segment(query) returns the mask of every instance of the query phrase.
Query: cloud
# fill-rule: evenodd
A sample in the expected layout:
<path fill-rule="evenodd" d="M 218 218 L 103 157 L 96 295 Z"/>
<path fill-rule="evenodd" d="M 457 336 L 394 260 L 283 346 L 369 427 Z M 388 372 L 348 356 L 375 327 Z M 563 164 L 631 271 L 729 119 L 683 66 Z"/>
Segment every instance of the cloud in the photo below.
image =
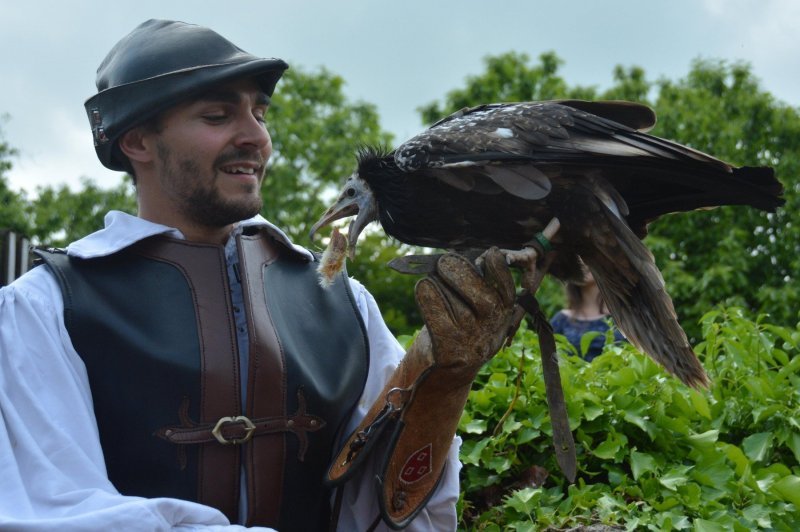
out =
<path fill-rule="evenodd" d="M 800 3 L 795 0 L 703 0 L 704 9 L 710 15 L 712 24 L 725 26 L 727 42 L 724 46 L 725 58 L 741 58 L 750 63 L 756 76 L 768 81 L 763 88 L 771 92 L 781 99 L 797 104 L 797 86 L 800 86 L 800 62 L 798 30 L 800 26 Z"/>
<path fill-rule="evenodd" d="M 113 187 L 120 183 L 122 174 L 104 169 L 94 157 L 91 135 L 88 126 L 75 121 L 73 113 L 55 109 L 48 116 L 48 135 L 42 135 L 38 144 L 28 144 L 19 151 L 19 155 L 13 162 L 13 166 L 8 176 L 12 189 L 21 189 L 30 194 L 35 193 L 36 187 L 69 183 L 72 188 L 80 188 L 78 177 L 91 177 L 100 187 Z M 97 168 L 91 174 L 87 176 L 87 168 Z"/>

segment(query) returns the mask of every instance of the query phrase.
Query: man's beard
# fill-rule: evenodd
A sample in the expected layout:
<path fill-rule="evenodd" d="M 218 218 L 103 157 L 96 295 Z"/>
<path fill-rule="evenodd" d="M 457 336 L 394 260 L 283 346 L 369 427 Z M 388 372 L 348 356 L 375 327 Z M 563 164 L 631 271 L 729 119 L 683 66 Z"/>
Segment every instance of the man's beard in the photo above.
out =
<path fill-rule="evenodd" d="M 260 193 L 253 193 L 253 187 L 258 188 L 258 184 L 241 184 L 242 190 L 250 193 L 236 201 L 226 200 L 222 197 L 216 185 L 218 176 L 209 181 L 200 180 L 201 169 L 194 159 L 174 161 L 170 149 L 158 142 L 158 153 L 163 166 L 162 185 L 165 189 L 172 190 L 179 202 L 177 207 L 185 217 L 200 225 L 208 227 L 224 227 L 251 218 L 260 212 L 263 202 Z M 212 166 L 212 171 L 230 161 L 260 159 L 257 155 L 247 152 L 226 153 L 217 158 Z"/>

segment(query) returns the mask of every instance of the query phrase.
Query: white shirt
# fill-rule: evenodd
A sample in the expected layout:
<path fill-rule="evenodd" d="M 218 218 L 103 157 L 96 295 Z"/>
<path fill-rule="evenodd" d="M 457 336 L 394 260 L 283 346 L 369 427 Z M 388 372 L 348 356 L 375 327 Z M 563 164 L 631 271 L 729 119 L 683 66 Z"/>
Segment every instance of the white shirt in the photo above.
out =
<path fill-rule="evenodd" d="M 73 347 L 64 325 L 62 292 L 47 268 L 39 266 L 0 291 L 0 531 L 79 531 L 244 530 L 240 525 L 230 525 L 226 517 L 216 509 L 184 500 L 164 498 L 150 499 L 121 495 L 107 478 L 85 365 Z M 359 282 L 351 279 L 351 286 L 369 338 L 371 358 L 366 386 L 347 428 L 347 434 L 356 427 L 405 353 L 384 323 L 374 299 Z M 67 254 L 85 259 L 109 255 L 147 237 L 160 234 L 183 238 L 179 230 L 113 211 L 106 216 L 105 228 L 69 245 Z M 430 502 L 407 529 L 412 531 L 455 530 L 456 524 L 455 506 L 459 490 L 458 437 L 451 447 L 444 476 Z M 374 467 L 368 464 L 361 474 L 346 484 L 338 530 L 351 531 L 365 530 L 378 514 Z M 291 244 L 283 232 L 259 216 L 241 223 L 238 229 L 252 225 L 265 226 L 273 236 L 307 255 L 306 249 Z M 378 530 L 389 530 L 382 523 Z"/>

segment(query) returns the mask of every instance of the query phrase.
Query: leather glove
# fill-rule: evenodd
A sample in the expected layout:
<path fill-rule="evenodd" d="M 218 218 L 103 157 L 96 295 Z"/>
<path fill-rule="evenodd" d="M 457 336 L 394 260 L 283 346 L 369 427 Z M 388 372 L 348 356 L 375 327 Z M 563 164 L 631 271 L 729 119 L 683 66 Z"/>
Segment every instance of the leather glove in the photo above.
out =
<path fill-rule="evenodd" d="M 403 528 L 414 518 L 431 496 L 442 474 L 450 447 L 473 380 L 483 364 L 496 354 L 516 331 L 521 313 L 516 312 L 514 282 L 503 255 L 494 247 L 483 258 L 483 274 L 463 256 L 447 253 L 437 260 L 435 271 L 417 283 L 415 293 L 425 324 L 376 402 L 334 461 L 328 473 L 328 482 L 336 484 L 348 479 L 373 449 L 383 455 L 378 479 L 379 503 L 384 521 L 393 528 Z"/>

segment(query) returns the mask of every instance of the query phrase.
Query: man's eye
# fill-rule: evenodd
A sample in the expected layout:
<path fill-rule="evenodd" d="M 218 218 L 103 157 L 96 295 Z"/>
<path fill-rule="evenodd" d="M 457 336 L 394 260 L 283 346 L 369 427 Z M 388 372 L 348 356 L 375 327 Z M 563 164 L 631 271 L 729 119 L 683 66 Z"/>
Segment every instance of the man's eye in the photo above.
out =
<path fill-rule="evenodd" d="M 221 114 L 215 114 L 211 115 L 204 115 L 203 118 L 208 121 L 211 122 L 220 122 L 224 121 L 227 117 L 227 115 Z"/>

